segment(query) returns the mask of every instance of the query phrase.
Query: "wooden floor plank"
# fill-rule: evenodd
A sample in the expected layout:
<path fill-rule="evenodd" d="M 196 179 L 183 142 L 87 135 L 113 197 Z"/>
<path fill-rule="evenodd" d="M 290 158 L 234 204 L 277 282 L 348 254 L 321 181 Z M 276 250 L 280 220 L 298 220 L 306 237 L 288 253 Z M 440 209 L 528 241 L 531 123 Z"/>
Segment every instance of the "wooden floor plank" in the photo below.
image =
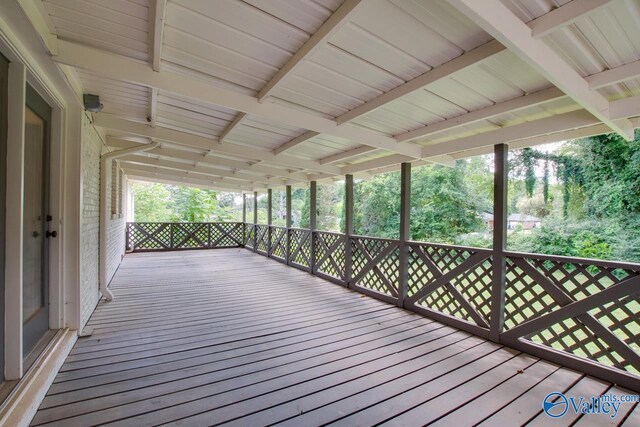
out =
<path fill-rule="evenodd" d="M 243 249 L 227 249 L 127 254 L 110 285 L 117 299 L 99 304 L 88 323 L 94 335 L 79 339 L 55 379 L 33 421 L 32 425 L 88 426 L 97 424 L 135 426 L 164 424 L 197 425 L 223 424 L 312 426 L 330 423 L 344 425 L 371 425 L 382 422 L 397 425 L 423 425 L 433 421 L 442 424 L 466 425 L 476 422 L 511 425 L 532 420 L 534 425 L 547 425 L 538 402 L 549 387 L 579 393 L 605 389 L 611 386 L 580 375 L 363 295 Z M 628 425 L 639 417 L 631 404 L 623 415 Z M 571 422 L 588 423 L 589 418 L 571 418 Z"/>

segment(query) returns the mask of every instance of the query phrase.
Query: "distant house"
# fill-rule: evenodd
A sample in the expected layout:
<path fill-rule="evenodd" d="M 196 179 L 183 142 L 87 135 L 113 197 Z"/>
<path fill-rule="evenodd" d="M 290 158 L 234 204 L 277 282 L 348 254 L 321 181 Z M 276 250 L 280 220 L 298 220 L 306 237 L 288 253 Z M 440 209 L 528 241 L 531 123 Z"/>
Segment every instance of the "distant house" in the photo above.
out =
<path fill-rule="evenodd" d="M 510 214 L 507 220 L 507 225 L 508 229 L 512 229 L 519 225 L 525 230 L 529 230 L 535 228 L 539 228 L 541 224 L 540 218 L 534 216 L 522 214 Z"/>
<path fill-rule="evenodd" d="M 494 221 L 493 214 L 484 212 L 480 215 L 481 219 L 485 222 L 486 225 L 488 230 L 493 231 L 494 227 Z"/>
<path fill-rule="evenodd" d="M 535 228 L 539 228 L 541 224 L 540 218 L 534 216 L 522 214 L 510 214 L 507 219 L 507 225 L 508 229 L 513 229 L 520 225 L 522 229 L 529 230 Z M 492 231 L 494 228 L 494 219 L 493 214 L 484 212 L 480 216 L 485 223 L 488 229 L 488 230 Z"/>

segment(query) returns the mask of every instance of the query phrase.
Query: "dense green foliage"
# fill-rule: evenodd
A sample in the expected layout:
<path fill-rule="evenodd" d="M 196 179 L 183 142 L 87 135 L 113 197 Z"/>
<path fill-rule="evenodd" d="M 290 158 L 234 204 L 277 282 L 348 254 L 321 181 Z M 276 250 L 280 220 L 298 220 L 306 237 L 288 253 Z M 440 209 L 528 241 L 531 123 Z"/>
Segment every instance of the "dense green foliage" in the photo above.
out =
<path fill-rule="evenodd" d="M 134 198 L 134 220 L 140 222 L 200 222 L 223 221 L 242 221 L 242 205 L 235 202 L 237 196 L 232 193 L 218 193 L 212 190 L 163 184 L 155 184 L 134 182 L 133 186 Z"/>
<path fill-rule="evenodd" d="M 627 142 L 615 135 L 611 134 L 545 147 L 510 151 L 508 201 L 509 214 L 531 215 L 540 219 L 540 226 L 529 230 L 516 226 L 509 230 L 508 247 L 512 250 L 594 258 L 640 261 L 640 140 Z M 493 207 L 493 156 L 483 156 L 459 161 L 454 168 L 437 165 L 414 168 L 412 172 L 411 216 L 411 238 L 417 240 L 485 247 L 491 247 L 492 234 L 488 226 Z M 234 194 L 156 184 L 136 184 L 135 191 L 135 213 L 137 221 L 200 221 L 241 220 L 241 198 Z M 368 180 L 356 180 L 354 187 L 354 233 L 396 239 L 399 233 L 400 181 L 399 171 L 374 176 Z M 344 231 L 344 181 L 318 184 L 317 212 L 318 230 Z M 307 228 L 309 224 L 309 189 L 294 189 L 292 193 L 292 226 Z M 285 225 L 286 210 L 284 192 L 273 190 L 273 225 Z M 267 197 L 262 194 L 258 200 L 258 223 L 267 223 Z M 253 221 L 251 199 L 249 197 L 247 221 Z"/>

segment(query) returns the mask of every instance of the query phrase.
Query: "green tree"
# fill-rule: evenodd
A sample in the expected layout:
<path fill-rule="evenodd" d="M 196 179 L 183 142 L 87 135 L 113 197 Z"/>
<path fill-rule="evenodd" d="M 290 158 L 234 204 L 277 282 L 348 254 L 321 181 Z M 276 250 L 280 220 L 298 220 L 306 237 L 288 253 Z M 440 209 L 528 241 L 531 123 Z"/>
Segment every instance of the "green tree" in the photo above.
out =
<path fill-rule="evenodd" d="M 170 192 L 164 184 L 151 183 L 133 182 L 132 187 L 134 195 L 134 221 L 141 222 L 166 222 L 171 220 L 173 212 L 170 207 L 172 204 Z"/>

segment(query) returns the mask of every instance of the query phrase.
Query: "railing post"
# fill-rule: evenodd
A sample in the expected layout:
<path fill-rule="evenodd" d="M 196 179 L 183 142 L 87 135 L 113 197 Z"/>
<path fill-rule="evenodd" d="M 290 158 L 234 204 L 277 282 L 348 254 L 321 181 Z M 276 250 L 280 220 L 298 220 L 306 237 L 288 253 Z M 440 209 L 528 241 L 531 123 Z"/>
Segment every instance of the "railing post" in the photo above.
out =
<path fill-rule="evenodd" d="M 242 225 L 242 247 L 246 247 L 247 236 L 246 223 L 246 211 L 247 203 L 246 192 L 241 195 L 243 196 Z"/>
<path fill-rule="evenodd" d="M 353 175 L 349 174 L 345 176 L 345 285 L 349 287 L 352 276 L 352 257 L 351 236 L 353 233 Z"/>
<path fill-rule="evenodd" d="M 267 241 L 266 243 L 267 257 L 270 257 L 272 248 L 271 249 L 272 217 L 272 189 L 269 188 L 267 191 L 267 226 L 266 237 Z"/>
<path fill-rule="evenodd" d="M 410 204 L 411 182 L 411 163 L 401 163 L 401 190 L 400 211 L 399 250 L 399 272 L 398 295 L 398 306 L 403 308 L 405 299 L 408 295 L 408 271 L 409 257 L 407 241 L 410 240 Z"/>
<path fill-rule="evenodd" d="M 257 191 L 254 191 L 253 196 L 254 194 L 253 205 L 253 249 L 254 253 L 256 252 L 257 248 L 257 235 L 258 213 L 258 195 Z"/>
<path fill-rule="evenodd" d="M 286 188 L 286 241 L 285 254 L 286 264 L 288 265 L 290 262 L 291 246 L 291 242 L 290 229 L 292 225 L 292 212 L 291 208 L 292 196 L 292 189 L 290 185 L 287 185 Z"/>
<path fill-rule="evenodd" d="M 504 144 L 499 144 L 494 146 L 494 160 L 495 164 L 494 181 L 494 220 L 493 243 L 491 311 L 489 339 L 498 343 L 503 330 L 504 322 L 506 275 L 506 259 L 505 255 L 507 231 L 507 209 L 508 163 L 508 146 Z"/>
<path fill-rule="evenodd" d="M 310 190 L 309 194 L 310 200 L 310 210 L 309 214 L 310 222 L 309 226 L 310 232 L 310 247 L 309 268 L 309 272 L 313 274 L 315 273 L 315 254 L 316 250 L 314 237 L 317 226 L 317 181 L 310 181 Z"/>
<path fill-rule="evenodd" d="M 170 249 L 174 249 L 174 225 L 173 223 L 169 223 L 170 241 L 169 245 Z"/>

